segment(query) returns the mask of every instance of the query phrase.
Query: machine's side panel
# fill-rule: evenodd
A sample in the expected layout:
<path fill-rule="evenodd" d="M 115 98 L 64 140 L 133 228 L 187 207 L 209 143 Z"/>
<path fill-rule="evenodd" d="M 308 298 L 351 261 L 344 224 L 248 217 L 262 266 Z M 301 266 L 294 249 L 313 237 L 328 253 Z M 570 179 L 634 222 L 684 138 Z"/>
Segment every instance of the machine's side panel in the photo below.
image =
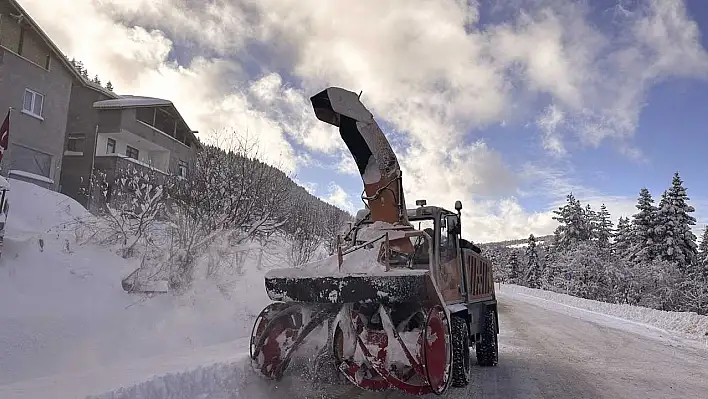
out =
<path fill-rule="evenodd" d="M 479 302 L 489 300 L 494 298 L 494 287 L 492 266 L 490 261 L 474 251 L 467 249 L 462 249 L 463 255 L 465 261 L 465 265 L 467 269 L 467 276 L 468 298 L 469 302 Z"/>
<path fill-rule="evenodd" d="M 458 257 L 454 257 L 443 264 L 441 264 L 438 283 L 440 291 L 446 303 L 464 302 L 464 297 L 460 291 L 460 286 L 462 282 L 461 270 Z"/>

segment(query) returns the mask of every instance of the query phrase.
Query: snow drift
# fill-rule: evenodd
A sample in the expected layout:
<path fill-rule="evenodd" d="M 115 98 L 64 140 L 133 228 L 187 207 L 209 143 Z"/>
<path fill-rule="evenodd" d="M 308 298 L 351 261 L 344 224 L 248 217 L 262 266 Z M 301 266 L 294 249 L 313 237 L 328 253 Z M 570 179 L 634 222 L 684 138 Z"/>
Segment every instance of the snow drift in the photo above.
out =
<path fill-rule="evenodd" d="M 120 280 L 141 265 L 138 258 L 124 259 L 109 248 L 92 244 L 83 244 L 77 237 L 76 220 L 92 217 L 83 207 L 71 198 L 26 182 L 10 179 L 11 189 L 10 208 L 3 252 L 0 258 L 0 379 L 0 385 L 119 364 L 189 349 L 224 343 L 248 335 L 255 316 L 269 301 L 263 286 L 263 273 L 273 265 L 283 265 L 285 246 L 279 243 L 261 253 L 256 245 L 247 252 L 243 267 L 235 270 L 229 280 L 217 282 L 204 278 L 197 278 L 188 292 L 180 296 L 169 294 L 149 298 L 124 292 Z M 210 256 L 222 256 L 229 253 L 230 248 L 208 248 L 200 262 L 207 262 Z"/>
<path fill-rule="evenodd" d="M 555 304 L 561 304 L 588 311 L 616 317 L 623 320 L 637 323 L 663 330 L 668 333 L 690 340 L 697 341 L 708 347 L 708 316 L 704 316 L 691 312 L 680 312 L 664 311 L 624 304 L 616 304 L 586 299 L 555 292 L 502 283 L 500 293 L 505 294 L 514 294 L 518 297 L 528 296 L 537 299 L 532 303 L 541 304 L 538 298 L 547 300 Z"/>

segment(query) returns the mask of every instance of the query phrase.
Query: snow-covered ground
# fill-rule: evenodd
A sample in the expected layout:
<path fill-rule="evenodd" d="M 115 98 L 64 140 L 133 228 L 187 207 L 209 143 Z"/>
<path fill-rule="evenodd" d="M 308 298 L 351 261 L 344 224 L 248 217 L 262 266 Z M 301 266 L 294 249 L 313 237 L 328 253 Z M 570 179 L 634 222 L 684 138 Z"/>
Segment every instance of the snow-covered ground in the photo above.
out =
<path fill-rule="evenodd" d="M 708 348 L 708 316 L 703 316 L 690 312 L 672 312 L 622 304 L 614 304 L 580 298 L 560 293 L 535 289 L 514 285 L 501 284 L 497 286 L 502 294 L 514 295 L 514 298 L 552 309 L 559 312 L 570 314 L 590 320 L 602 319 L 615 321 L 617 325 L 623 328 L 630 328 L 657 337 L 675 340 L 681 338 L 699 343 Z"/>
<path fill-rule="evenodd" d="M 524 242 L 526 243 L 514 244 L 508 245 L 505 247 L 510 248 L 516 248 L 514 249 L 524 248 L 528 247 L 528 242 Z M 538 245 L 542 245 L 546 242 L 542 240 L 535 243 Z"/>
<path fill-rule="evenodd" d="M 472 368 L 471 385 L 465 389 L 451 389 L 443 397 L 450 398 L 486 397 L 493 398 L 521 397 L 526 398 L 662 398 L 666 397 L 703 398 L 708 390 L 707 351 L 694 341 L 674 340 L 666 332 L 660 333 L 656 328 L 596 312 L 563 304 L 548 300 L 536 301 L 534 295 L 521 292 L 514 287 L 502 286 L 499 296 L 500 306 L 500 362 L 497 368 Z M 332 384 L 316 381 L 307 368 L 291 366 L 282 382 L 276 383 L 265 380 L 252 370 L 247 359 L 245 339 L 230 343 L 182 353 L 141 360 L 130 364 L 70 375 L 55 376 L 0 388 L 0 397 L 42 397 L 48 392 L 58 392 L 51 397 L 62 398 L 80 397 L 85 392 L 100 392 L 102 387 L 114 387 L 89 397 L 93 399 L 136 399 L 171 398 L 230 399 L 238 398 L 261 399 L 288 397 L 292 399 L 352 397 L 361 398 L 411 398 L 395 390 L 379 393 L 362 391 L 344 384 Z M 19 395 L 20 391 L 37 395 Z"/>
<path fill-rule="evenodd" d="M 266 382 L 247 362 L 248 338 L 254 317 L 268 301 L 262 279 L 268 268 L 281 265 L 284 258 L 277 251 L 282 245 L 271 248 L 259 268 L 255 252 L 227 287 L 201 278 L 186 296 L 161 295 L 145 301 L 122 290 L 119 280 L 138 266 L 138 259 L 123 259 L 107 248 L 90 244 L 78 245 L 71 220 L 88 216 L 80 205 L 69 198 L 28 183 L 11 179 L 12 197 L 4 248 L 0 262 L 0 398 L 124 398 L 194 398 L 207 399 L 248 398 L 407 397 L 397 392 L 369 393 L 344 385 L 313 382 L 310 359 L 295 360 L 281 383 Z M 474 368 L 470 389 L 451 390 L 445 397 L 703 397 L 708 390 L 707 317 L 603 303 L 518 286 L 502 285 L 499 290 L 500 310 L 500 365 L 496 368 Z"/>
<path fill-rule="evenodd" d="M 219 286 L 207 279 L 196 280 L 193 290 L 182 296 L 162 295 L 146 300 L 141 296 L 124 293 L 120 280 L 139 266 L 140 259 L 123 259 L 108 248 L 92 244 L 80 244 L 76 237 L 75 219 L 91 217 L 81 205 L 68 197 L 27 182 L 10 179 L 11 189 L 10 208 L 2 254 L 0 258 L 0 386 L 38 378 L 84 372 L 143 359 L 226 343 L 248 335 L 256 314 L 269 302 L 263 283 L 263 275 L 268 267 L 283 265 L 277 244 L 260 259 L 263 270 L 259 270 L 257 250 L 250 255 L 242 272 L 234 276 L 231 282 L 220 282 Z M 114 387 L 101 385 L 96 394 Z M 0 398 L 12 397 L 0 393 Z"/>

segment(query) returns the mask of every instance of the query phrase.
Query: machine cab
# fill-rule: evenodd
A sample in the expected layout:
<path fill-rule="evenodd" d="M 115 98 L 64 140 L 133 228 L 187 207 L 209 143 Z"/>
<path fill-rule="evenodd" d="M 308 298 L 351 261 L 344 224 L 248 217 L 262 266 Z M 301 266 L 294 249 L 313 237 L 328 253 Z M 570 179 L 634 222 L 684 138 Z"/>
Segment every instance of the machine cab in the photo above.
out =
<path fill-rule="evenodd" d="M 438 207 L 424 205 L 414 209 L 408 209 L 408 219 L 415 229 L 426 232 L 429 235 L 432 242 L 433 253 L 429 254 L 427 245 L 422 245 L 423 253 L 417 253 L 417 256 L 421 256 L 428 257 L 432 255 L 434 264 L 438 265 L 447 262 L 457 257 L 457 252 L 459 236 L 457 229 L 459 226 L 459 219 L 458 215 Z"/>

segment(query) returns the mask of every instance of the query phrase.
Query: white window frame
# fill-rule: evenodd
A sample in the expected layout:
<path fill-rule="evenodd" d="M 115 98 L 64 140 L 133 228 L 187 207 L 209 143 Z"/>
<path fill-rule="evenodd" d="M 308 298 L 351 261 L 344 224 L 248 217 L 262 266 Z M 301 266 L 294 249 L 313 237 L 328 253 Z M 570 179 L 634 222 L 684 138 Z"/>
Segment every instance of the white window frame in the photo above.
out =
<path fill-rule="evenodd" d="M 23 94 L 22 103 L 22 113 L 35 117 L 39 119 L 44 120 L 42 115 L 45 96 L 39 92 L 26 88 Z M 28 93 L 32 95 L 31 109 L 25 109 L 25 98 Z M 34 108 L 37 95 L 41 98 L 40 109 L 38 114 Z"/>

